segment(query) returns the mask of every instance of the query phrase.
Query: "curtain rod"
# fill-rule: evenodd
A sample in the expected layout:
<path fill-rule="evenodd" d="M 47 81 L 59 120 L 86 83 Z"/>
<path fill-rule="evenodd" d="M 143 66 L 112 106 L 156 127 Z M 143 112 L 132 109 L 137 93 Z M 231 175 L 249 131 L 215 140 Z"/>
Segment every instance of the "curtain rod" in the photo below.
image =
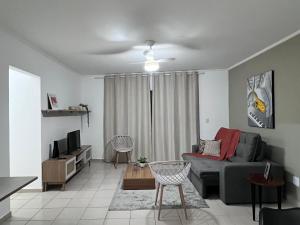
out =
<path fill-rule="evenodd" d="M 135 76 L 139 75 L 144 76 L 155 76 L 163 74 L 168 75 L 169 75 L 172 73 L 183 73 L 181 72 L 189 73 L 193 73 L 195 72 L 199 74 L 197 75 L 201 75 L 205 74 L 205 72 L 200 70 L 183 70 L 179 71 L 179 70 L 177 71 L 161 71 L 150 73 L 144 72 L 140 72 L 122 73 L 113 73 L 101 75 L 89 75 L 90 78 L 97 79 L 104 79 L 105 77 L 109 77 L 111 78 L 115 76 Z"/>

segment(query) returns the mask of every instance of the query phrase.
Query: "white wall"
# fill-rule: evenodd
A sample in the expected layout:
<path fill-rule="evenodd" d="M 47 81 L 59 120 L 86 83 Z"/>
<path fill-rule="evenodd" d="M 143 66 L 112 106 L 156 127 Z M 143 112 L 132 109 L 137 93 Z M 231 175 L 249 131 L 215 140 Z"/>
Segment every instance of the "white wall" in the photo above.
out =
<path fill-rule="evenodd" d="M 205 72 L 199 76 L 199 102 L 200 124 L 200 137 L 203 139 L 214 139 L 216 133 L 220 127 L 229 127 L 229 111 L 228 88 L 228 71 L 222 70 L 210 70 Z"/>
<path fill-rule="evenodd" d="M 80 86 L 81 76 L 65 67 L 52 58 L 42 52 L 31 47 L 28 44 L 21 41 L 5 31 L 0 30 L 0 117 L 0 141 L 1 145 L 0 170 L 0 176 L 9 176 L 9 89 L 9 65 L 13 66 L 29 72 L 36 75 L 40 76 L 41 80 L 41 104 L 43 109 L 47 109 L 47 92 L 56 94 L 58 98 L 61 107 L 65 107 L 69 105 L 78 105 L 80 98 Z M 64 137 L 69 130 L 78 129 L 80 128 L 80 117 L 70 117 L 66 118 L 42 118 L 42 147 L 41 151 L 42 160 L 47 159 L 49 154 L 49 143 L 55 139 Z M 9 200 L 0 203 L 0 218 L 9 212 Z"/>
<path fill-rule="evenodd" d="M 10 151 L 10 176 L 39 176 L 38 180 L 34 181 L 25 188 L 37 189 L 41 187 L 41 98 L 40 77 L 28 73 L 14 68 L 9 68 L 9 107 Z"/>
<path fill-rule="evenodd" d="M 87 104 L 90 110 L 92 111 L 90 115 L 90 125 L 91 126 L 87 127 L 87 117 L 84 117 L 83 125 L 82 130 L 82 144 L 88 144 L 93 146 L 93 156 L 92 154 L 93 159 L 104 159 L 103 130 L 103 117 L 104 95 L 104 79 L 94 79 L 87 77 L 82 79 L 81 88 L 81 97 L 82 103 Z"/>

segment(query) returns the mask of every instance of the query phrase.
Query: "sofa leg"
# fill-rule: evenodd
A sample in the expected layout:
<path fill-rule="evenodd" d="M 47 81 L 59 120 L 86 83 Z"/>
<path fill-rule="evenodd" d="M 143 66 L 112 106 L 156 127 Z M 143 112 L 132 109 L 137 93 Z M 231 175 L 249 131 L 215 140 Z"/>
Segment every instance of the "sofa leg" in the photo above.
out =
<path fill-rule="evenodd" d="M 206 199 L 208 197 L 206 189 L 206 187 L 204 184 L 202 187 L 202 191 L 201 195 L 203 199 Z"/>

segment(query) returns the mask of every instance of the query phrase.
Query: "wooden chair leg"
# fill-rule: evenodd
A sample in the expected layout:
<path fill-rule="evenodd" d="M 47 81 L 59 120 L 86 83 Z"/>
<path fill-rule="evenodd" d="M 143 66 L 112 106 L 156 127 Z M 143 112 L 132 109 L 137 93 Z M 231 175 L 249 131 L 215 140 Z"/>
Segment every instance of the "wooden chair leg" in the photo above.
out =
<path fill-rule="evenodd" d="M 116 159 L 117 152 L 115 152 L 114 157 L 113 155 L 112 161 L 115 167 Z"/>
<path fill-rule="evenodd" d="M 184 210 L 185 214 L 185 218 L 188 219 L 187 214 L 187 212 L 184 198 L 183 189 L 181 184 L 179 185 L 178 185 L 180 197 L 181 199 L 182 206 Z"/>
<path fill-rule="evenodd" d="M 163 195 L 164 185 L 161 185 L 161 191 L 160 198 L 159 209 L 158 216 L 158 220 L 160 220 L 161 209 L 162 205 Z"/>
<path fill-rule="evenodd" d="M 132 156 L 132 151 L 130 151 L 128 152 L 129 162 L 131 162 Z"/>
<path fill-rule="evenodd" d="M 129 155 L 128 157 L 129 152 L 126 152 L 126 155 L 127 163 L 129 163 Z"/>
<path fill-rule="evenodd" d="M 155 207 L 157 204 L 158 197 L 159 193 L 160 185 L 158 182 L 157 187 L 156 194 L 155 203 Z"/>
<path fill-rule="evenodd" d="M 47 190 L 47 183 L 45 181 L 43 184 L 43 192 L 46 192 Z"/>
<path fill-rule="evenodd" d="M 114 165 L 115 168 L 117 168 L 119 156 L 119 152 L 116 152 L 115 160 Z"/>

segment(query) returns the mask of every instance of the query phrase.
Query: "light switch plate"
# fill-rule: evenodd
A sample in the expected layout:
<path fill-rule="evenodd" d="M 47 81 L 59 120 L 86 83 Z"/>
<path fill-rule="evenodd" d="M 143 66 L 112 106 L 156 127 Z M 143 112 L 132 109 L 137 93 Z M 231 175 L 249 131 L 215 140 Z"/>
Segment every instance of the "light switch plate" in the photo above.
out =
<path fill-rule="evenodd" d="M 300 184 L 299 177 L 295 176 L 293 176 L 293 184 L 298 187 L 300 186 Z"/>

